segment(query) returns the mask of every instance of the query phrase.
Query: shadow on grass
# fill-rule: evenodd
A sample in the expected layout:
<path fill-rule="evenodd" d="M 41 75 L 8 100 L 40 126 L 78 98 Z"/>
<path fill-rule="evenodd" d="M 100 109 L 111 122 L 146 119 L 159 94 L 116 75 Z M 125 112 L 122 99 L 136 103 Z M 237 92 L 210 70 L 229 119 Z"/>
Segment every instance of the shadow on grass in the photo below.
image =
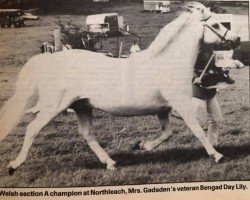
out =
<path fill-rule="evenodd" d="M 148 152 L 143 151 L 139 152 L 132 152 L 115 154 L 111 157 L 116 161 L 118 166 L 126 166 L 153 163 L 151 164 L 160 163 L 167 163 L 173 161 L 175 161 L 179 163 L 184 163 L 192 161 L 196 161 L 200 159 L 205 158 L 209 159 L 209 158 L 204 148 L 184 148 L 186 149 L 174 148 L 176 149 L 164 150 L 166 151 Z M 225 156 L 225 158 L 224 162 L 234 159 L 238 157 L 244 157 L 248 155 L 250 155 L 250 146 L 249 144 L 245 144 L 241 146 L 224 146 L 216 148 L 217 150 Z"/>
<path fill-rule="evenodd" d="M 201 148 L 177 148 L 161 151 L 154 151 L 150 152 L 137 150 L 129 152 L 122 152 L 109 155 L 116 161 L 118 169 L 120 167 L 132 166 L 136 165 L 164 163 L 174 162 L 179 163 L 187 163 L 193 161 L 197 161 L 201 159 L 204 159 L 213 161 L 207 154 L 204 148 L 200 147 Z M 106 169 L 106 165 L 101 163 L 93 153 L 89 158 L 84 155 L 78 155 L 76 159 L 72 159 L 72 156 L 66 156 L 61 160 L 60 164 L 50 159 L 46 161 L 48 167 L 50 171 L 57 171 L 59 167 L 79 169 L 79 168 L 94 169 Z M 225 163 L 235 160 L 244 158 L 250 154 L 250 144 L 245 144 L 241 146 L 224 146 L 216 148 L 218 151 L 224 155 L 225 159 L 220 162 Z"/>

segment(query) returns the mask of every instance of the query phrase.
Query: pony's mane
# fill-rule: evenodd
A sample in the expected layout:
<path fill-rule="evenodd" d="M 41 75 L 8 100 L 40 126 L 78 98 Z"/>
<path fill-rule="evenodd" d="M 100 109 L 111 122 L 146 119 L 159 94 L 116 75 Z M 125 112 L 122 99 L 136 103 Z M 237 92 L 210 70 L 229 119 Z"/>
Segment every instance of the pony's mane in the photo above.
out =
<path fill-rule="evenodd" d="M 152 57 L 157 55 L 167 46 L 169 46 L 174 39 L 179 34 L 186 23 L 189 19 L 190 17 L 190 13 L 184 12 L 177 18 L 173 21 L 168 24 L 163 28 L 155 39 L 146 50 L 136 53 L 136 55 L 146 55 Z"/>

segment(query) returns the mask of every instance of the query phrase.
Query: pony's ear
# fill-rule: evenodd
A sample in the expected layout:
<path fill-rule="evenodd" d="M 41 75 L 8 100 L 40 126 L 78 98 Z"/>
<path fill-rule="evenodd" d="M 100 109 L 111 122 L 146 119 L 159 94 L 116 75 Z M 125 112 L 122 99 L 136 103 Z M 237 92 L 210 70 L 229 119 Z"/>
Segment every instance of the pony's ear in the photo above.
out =
<path fill-rule="evenodd" d="M 194 7 L 189 3 L 184 3 L 182 6 L 182 10 L 188 12 L 193 13 L 193 11 Z"/>

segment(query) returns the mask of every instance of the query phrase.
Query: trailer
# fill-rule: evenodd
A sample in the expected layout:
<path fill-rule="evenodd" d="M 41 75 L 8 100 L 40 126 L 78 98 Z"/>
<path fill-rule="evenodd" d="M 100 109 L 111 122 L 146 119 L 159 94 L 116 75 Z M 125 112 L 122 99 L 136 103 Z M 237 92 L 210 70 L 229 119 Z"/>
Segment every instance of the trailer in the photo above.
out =
<path fill-rule="evenodd" d="M 170 1 L 162 0 L 144 0 L 144 10 L 153 12 L 166 13 L 170 12 L 171 10 L 170 5 Z"/>
<path fill-rule="evenodd" d="M 24 14 L 23 10 L 19 9 L 0 9 L 0 25 L 2 28 L 7 27 L 12 27 L 12 28 L 16 27 L 20 27 L 24 26 L 24 22 L 25 20 L 23 16 Z"/>
<path fill-rule="evenodd" d="M 89 32 L 100 34 L 100 33 L 110 35 L 114 35 L 119 33 L 121 28 L 124 28 L 123 16 L 118 16 L 118 13 L 102 13 L 104 14 L 99 14 L 91 15 L 87 16 L 86 20 L 86 24 Z"/>

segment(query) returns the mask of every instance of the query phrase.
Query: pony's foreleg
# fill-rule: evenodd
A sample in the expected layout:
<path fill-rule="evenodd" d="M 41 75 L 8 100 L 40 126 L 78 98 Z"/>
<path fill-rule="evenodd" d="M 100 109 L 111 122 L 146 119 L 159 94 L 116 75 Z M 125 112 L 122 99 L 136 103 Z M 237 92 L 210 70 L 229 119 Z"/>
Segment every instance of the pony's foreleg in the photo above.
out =
<path fill-rule="evenodd" d="M 169 124 L 170 124 L 169 118 L 169 114 L 170 110 L 168 111 L 157 115 L 161 126 L 162 132 L 162 133 L 159 138 L 156 139 L 152 141 L 148 141 L 142 142 L 139 145 L 141 149 L 146 149 L 144 150 L 150 151 L 165 141 L 168 140 L 172 133 L 172 130 Z"/>
<path fill-rule="evenodd" d="M 194 134 L 201 142 L 205 148 L 208 154 L 209 155 L 215 158 L 215 162 L 218 162 L 223 156 L 223 155 L 217 152 L 213 147 L 206 136 L 205 133 L 201 127 L 193 111 L 191 101 L 186 99 L 184 98 L 186 97 L 180 97 L 181 101 L 176 101 L 175 99 L 172 104 L 175 110 L 181 115 L 183 119 Z"/>
<path fill-rule="evenodd" d="M 107 164 L 107 169 L 112 170 L 114 170 L 116 162 L 110 158 L 108 154 L 105 151 L 99 144 L 94 137 L 92 133 L 91 127 L 92 125 L 92 109 L 90 108 L 87 108 L 83 109 L 74 109 L 76 113 L 79 123 L 79 132 L 84 138 L 90 147 L 94 152 L 102 163 Z"/>
<path fill-rule="evenodd" d="M 193 108 L 192 108 L 197 120 L 201 123 L 205 125 L 206 124 L 208 119 L 207 114 L 208 116 L 207 108 L 207 104 L 206 100 L 193 97 L 192 98 L 191 100 L 192 104 Z"/>

